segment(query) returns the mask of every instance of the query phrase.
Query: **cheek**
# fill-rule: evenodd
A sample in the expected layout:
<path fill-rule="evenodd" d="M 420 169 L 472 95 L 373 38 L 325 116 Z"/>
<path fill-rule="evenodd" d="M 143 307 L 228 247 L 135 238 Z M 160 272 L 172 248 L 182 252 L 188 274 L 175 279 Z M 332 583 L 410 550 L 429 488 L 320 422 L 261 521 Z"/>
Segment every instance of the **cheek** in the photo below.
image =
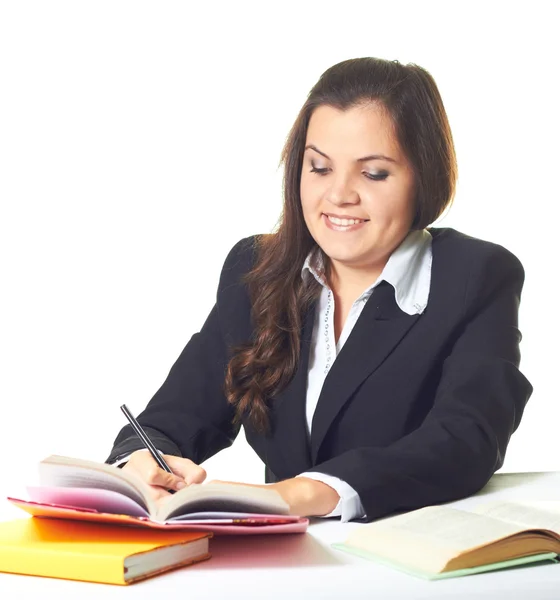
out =
<path fill-rule="evenodd" d="M 309 201 L 309 196 L 305 193 L 303 189 L 300 192 L 301 203 L 301 207 L 303 215 L 304 220 L 309 226 L 310 220 L 311 209 Z"/>
<path fill-rule="evenodd" d="M 317 207 L 319 200 L 320 196 L 316 187 L 317 186 L 310 185 L 303 180 L 300 186 L 300 196 L 302 207 L 304 214 Z"/>
<path fill-rule="evenodd" d="M 408 190 L 403 190 L 401 186 L 391 186 L 383 187 L 379 186 L 375 191 L 368 194 L 367 197 L 363 194 L 362 199 L 367 206 L 368 212 L 372 215 L 389 220 L 409 220 L 414 213 L 414 208 L 411 195 Z"/>

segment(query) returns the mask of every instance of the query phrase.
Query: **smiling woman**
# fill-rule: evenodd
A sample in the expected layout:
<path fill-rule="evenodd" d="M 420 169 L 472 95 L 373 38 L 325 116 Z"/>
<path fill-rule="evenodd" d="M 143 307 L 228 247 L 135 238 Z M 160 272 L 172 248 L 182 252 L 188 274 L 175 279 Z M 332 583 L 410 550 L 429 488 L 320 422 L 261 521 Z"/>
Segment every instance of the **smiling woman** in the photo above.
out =
<path fill-rule="evenodd" d="M 313 87 L 290 132 L 282 154 L 284 169 L 284 209 L 276 232 L 243 239 L 231 250 L 223 266 L 216 302 L 201 331 L 190 339 L 165 381 L 138 419 L 173 469 L 173 474 L 159 469 L 128 426 L 119 433 L 108 461 L 140 474 L 157 497 L 206 477 L 200 463 L 232 443 L 243 424 L 247 438 L 266 466 L 265 480 L 285 498 L 293 514 L 375 519 L 389 513 L 452 500 L 478 491 L 502 464 L 509 438 L 518 426 L 532 387 L 519 370 L 518 308 L 525 274 L 519 260 L 503 247 L 448 229 L 430 227 L 453 199 L 457 171 L 452 137 L 444 107 L 432 76 L 420 66 L 373 58 L 347 60 L 328 69 Z"/>
<path fill-rule="evenodd" d="M 329 258 L 331 285 L 342 290 L 349 276 L 357 290 L 349 290 L 351 294 L 362 291 L 374 283 L 382 271 L 389 257 L 410 231 L 415 214 L 414 197 L 414 173 L 395 136 L 392 120 L 381 105 L 370 103 L 342 110 L 328 106 L 319 106 L 311 116 L 307 132 L 307 143 L 303 163 L 300 190 L 303 215 L 310 234 Z M 318 148 L 328 149 L 328 154 Z M 368 153 L 373 148 L 377 151 Z"/>

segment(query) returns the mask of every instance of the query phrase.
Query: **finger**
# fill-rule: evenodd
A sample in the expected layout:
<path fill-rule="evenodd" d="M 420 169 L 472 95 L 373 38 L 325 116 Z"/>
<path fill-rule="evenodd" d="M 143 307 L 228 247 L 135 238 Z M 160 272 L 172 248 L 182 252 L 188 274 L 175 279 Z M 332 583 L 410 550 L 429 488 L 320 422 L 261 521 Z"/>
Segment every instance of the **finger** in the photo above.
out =
<path fill-rule="evenodd" d="M 205 470 L 201 466 L 196 465 L 186 478 L 186 482 L 188 485 L 193 484 L 199 484 L 204 482 L 207 474 Z"/>
<path fill-rule="evenodd" d="M 139 470 L 132 465 L 128 464 L 123 466 L 123 470 L 131 471 L 136 477 L 140 476 L 143 481 L 147 484 L 147 487 L 150 498 L 157 500 L 163 499 L 171 495 L 168 490 L 173 488 L 166 488 L 158 486 L 152 485 L 147 481 L 144 472 Z"/>
<path fill-rule="evenodd" d="M 165 489 L 178 490 L 183 488 L 186 484 L 182 476 L 174 473 L 171 474 L 161 469 L 153 458 L 148 452 L 142 451 L 137 451 L 132 454 L 127 464 L 122 468 L 133 470 L 135 474 L 140 476 L 142 480 L 152 486 L 157 486 Z"/>
<path fill-rule="evenodd" d="M 154 460 L 153 464 L 149 464 L 144 472 L 144 478 L 147 483 L 152 486 L 156 486 L 166 489 L 179 490 L 187 486 L 184 478 L 174 473 L 169 473 L 158 466 Z"/>
<path fill-rule="evenodd" d="M 164 455 L 165 460 L 175 474 L 179 476 L 189 485 L 193 483 L 202 483 L 206 478 L 206 470 L 189 459 L 168 455 Z"/>

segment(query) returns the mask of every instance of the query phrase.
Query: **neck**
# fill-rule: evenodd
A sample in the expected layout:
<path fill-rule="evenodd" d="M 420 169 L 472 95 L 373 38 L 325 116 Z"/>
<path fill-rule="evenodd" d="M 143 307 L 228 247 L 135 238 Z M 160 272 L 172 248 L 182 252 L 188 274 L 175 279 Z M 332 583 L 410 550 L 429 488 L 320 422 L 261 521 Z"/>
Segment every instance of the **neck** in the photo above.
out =
<path fill-rule="evenodd" d="M 329 284 L 334 293 L 338 296 L 358 298 L 364 291 L 374 284 L 381 274 L 387 262 L 388 258 L 379 264 L 365 268 L 350 267 L 342 264 L 331 261 L 330 263 Z"/>

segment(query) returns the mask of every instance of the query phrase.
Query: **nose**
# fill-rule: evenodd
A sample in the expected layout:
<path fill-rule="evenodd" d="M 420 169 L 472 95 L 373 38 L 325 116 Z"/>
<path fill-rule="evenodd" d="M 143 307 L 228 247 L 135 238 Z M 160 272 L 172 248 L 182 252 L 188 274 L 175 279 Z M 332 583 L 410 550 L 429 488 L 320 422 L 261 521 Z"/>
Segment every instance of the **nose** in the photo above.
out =
<path fill-rule="evenodd" d="M 349 205 L 347 204 L 353 205 L 359 203 L 360 199 L 358 192 L 354 188 L 351 181 L 351 178 L 342 178 L 334 179 L 333 177 L 332 184 L 326 194 L 326 199 L 335 206 Z"/>

